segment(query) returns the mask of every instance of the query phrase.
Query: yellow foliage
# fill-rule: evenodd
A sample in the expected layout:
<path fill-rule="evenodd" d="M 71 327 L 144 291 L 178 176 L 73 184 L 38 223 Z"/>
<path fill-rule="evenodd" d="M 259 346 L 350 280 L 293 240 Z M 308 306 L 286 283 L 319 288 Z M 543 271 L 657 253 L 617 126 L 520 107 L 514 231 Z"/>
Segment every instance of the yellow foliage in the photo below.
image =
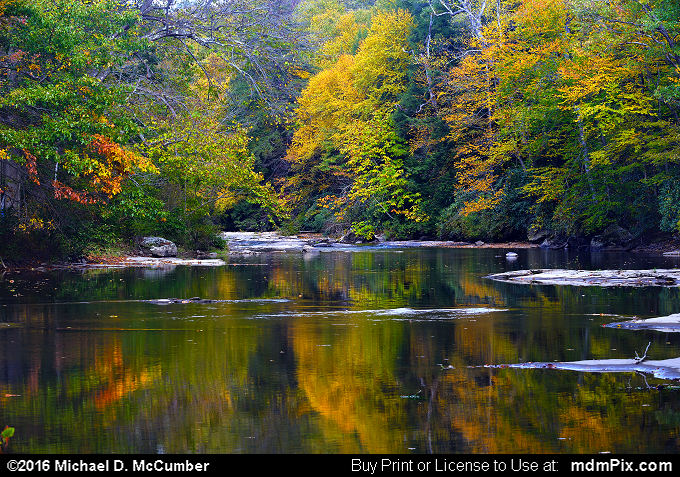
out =
<path fill-rule="evenodd" d="M 344 220 L 348 209 L 355 205 L 371 203 L 387 214 L 402 214 L 413 220 L 425 220 L 418 207 L 419 196 L 406 192 L 404 170 L 400 159 L 395 153 L 398 141 L 391 120 L 399 95 L 406 89 L 407 69 L 410 59 L 406 49 L 406 39 L 414 21 L 407 11 L 397 10 L 378 14 L 373 17 L 369 33 L 355 55 L 341 54 L 333 64 L 312 77 L 298 100 L 298 128 L 294 134 L 288 157 L 297 173 L 288 183 L 298 192 L 306 181 L 322 192 L 332 184 L 344 184 L 342 194 L 330 193 L 320 199 L 317 205 L 333 210 L 337 219 Z M 314 183 L 308 172 L 313 168 L 324 173 L 323 183 Z M 324 155 L 343 156 L 323 163 Z"/>

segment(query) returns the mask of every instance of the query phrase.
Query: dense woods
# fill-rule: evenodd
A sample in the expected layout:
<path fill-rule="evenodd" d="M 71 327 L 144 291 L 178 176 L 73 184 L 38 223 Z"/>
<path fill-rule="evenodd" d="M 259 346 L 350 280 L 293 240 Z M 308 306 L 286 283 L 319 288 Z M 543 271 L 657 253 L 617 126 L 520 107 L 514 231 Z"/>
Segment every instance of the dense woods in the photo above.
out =
<path fill-rule="evenodd" d="M 680 231 L 680 6 L 676 0 L 375 0 L 247 0 L 0 0 L 0 257 L 76 257 L 147 235 L 163 235 L 194 251 L 221 246 L 215 235 L 220 229 L 311 231 L 339 235 L 349 231 L 368 240 L 380 233 L 393 238 L 438 237 L 465 240 L 525 239 L 528 233 L 585 242 L 617 226 L 637 238 Z"/>

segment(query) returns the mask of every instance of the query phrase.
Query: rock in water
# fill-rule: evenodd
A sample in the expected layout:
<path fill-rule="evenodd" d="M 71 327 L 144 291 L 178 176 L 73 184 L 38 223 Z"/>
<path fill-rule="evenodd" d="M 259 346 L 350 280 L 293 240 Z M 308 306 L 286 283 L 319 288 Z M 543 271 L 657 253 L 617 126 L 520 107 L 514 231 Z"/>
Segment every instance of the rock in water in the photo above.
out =
<path fill-rule="evenodd" d="M 627 270 L 579 270 L 557 269 L 532 269 L 511 271 L 490 275 L 486 277 L 494 280 L 515 283 L 550 285 L 592 286 L 641 287 L 659 286 L 666 287 L 680 287 L 680 269 Z"/>
<path fill-rule="evenodd" d="M 143 252 L 149 254 L 154 257 L 173 257 L 177 256 L 177 246 L 172 242 L 166 239 L 159 237 L 143 237 L 140 246 Z"/>

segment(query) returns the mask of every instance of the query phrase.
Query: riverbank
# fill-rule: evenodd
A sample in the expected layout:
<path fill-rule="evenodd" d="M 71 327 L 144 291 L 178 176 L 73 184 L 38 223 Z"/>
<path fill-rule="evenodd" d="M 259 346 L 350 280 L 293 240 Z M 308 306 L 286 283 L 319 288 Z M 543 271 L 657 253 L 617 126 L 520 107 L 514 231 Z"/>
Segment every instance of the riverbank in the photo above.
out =
<path fill-rule="evenodd" d="M 223 232 L 219 235 L 226 243 L 225 251 L 218 253 L 181 252 L 172 257 L 152 257 L 132 248 L 119 248 L 112 251 L 92 254 L 78 261 L 70 262 L 23 261 L 13 262 L 5 261 L 0 264 L 0 274 L 9 270 L 89 269 L 95 268 L 156 267 L 189 266 L 219 266 L 226 265 L 230 258 L 239 258 L 267 253 L 281 253 L 290 252 L 308 254 L 331 252 L 351 252 L 375 250 L 395 250 L 421 248 L 504 249 L 509 251 L 526 249 L 545 248 L 540 244 L 527 241 L 515 241 L 494 243 L 441 240 L 414 240 L 394 241 L 390 240 L 352 241 L 342 238 L 331 238 L 315 233 L 302 233 L 294 235 L 283 235 L 277 232 Z M 671 237 L 663 236 L 625 251 L 624 253 L 672 256 L 680 256 L 680 237 Z M 594 253 L 608 253 L 608 250 L 594 251 Z"/>
<path fill-rule="evenodd" d="M 632 248 L 630 252 L 634 253 L 649 254 L 661 254 L 669 256 L 676 254 L 680 257 L 680 236 L 664 235 L 661 236 L 653 237 L 642 243 Z"/>

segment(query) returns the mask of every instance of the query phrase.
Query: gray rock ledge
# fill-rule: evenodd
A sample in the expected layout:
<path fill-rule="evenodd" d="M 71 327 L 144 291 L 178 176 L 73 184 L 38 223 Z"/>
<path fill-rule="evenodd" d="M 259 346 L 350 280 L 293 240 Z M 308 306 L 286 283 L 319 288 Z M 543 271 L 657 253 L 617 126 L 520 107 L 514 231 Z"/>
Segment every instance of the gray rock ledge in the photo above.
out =
<path fill-rule="evenodd" d="M 641 287 L 652 286 L 675 287 L 680 286 L 680 269 L 629 270 L 578 270 L 556 269 L 534 269 L 507 272 L 489 275 L 485 278 L 503 282 L 523 284 L 583 286 L 620 287 Z"/>

